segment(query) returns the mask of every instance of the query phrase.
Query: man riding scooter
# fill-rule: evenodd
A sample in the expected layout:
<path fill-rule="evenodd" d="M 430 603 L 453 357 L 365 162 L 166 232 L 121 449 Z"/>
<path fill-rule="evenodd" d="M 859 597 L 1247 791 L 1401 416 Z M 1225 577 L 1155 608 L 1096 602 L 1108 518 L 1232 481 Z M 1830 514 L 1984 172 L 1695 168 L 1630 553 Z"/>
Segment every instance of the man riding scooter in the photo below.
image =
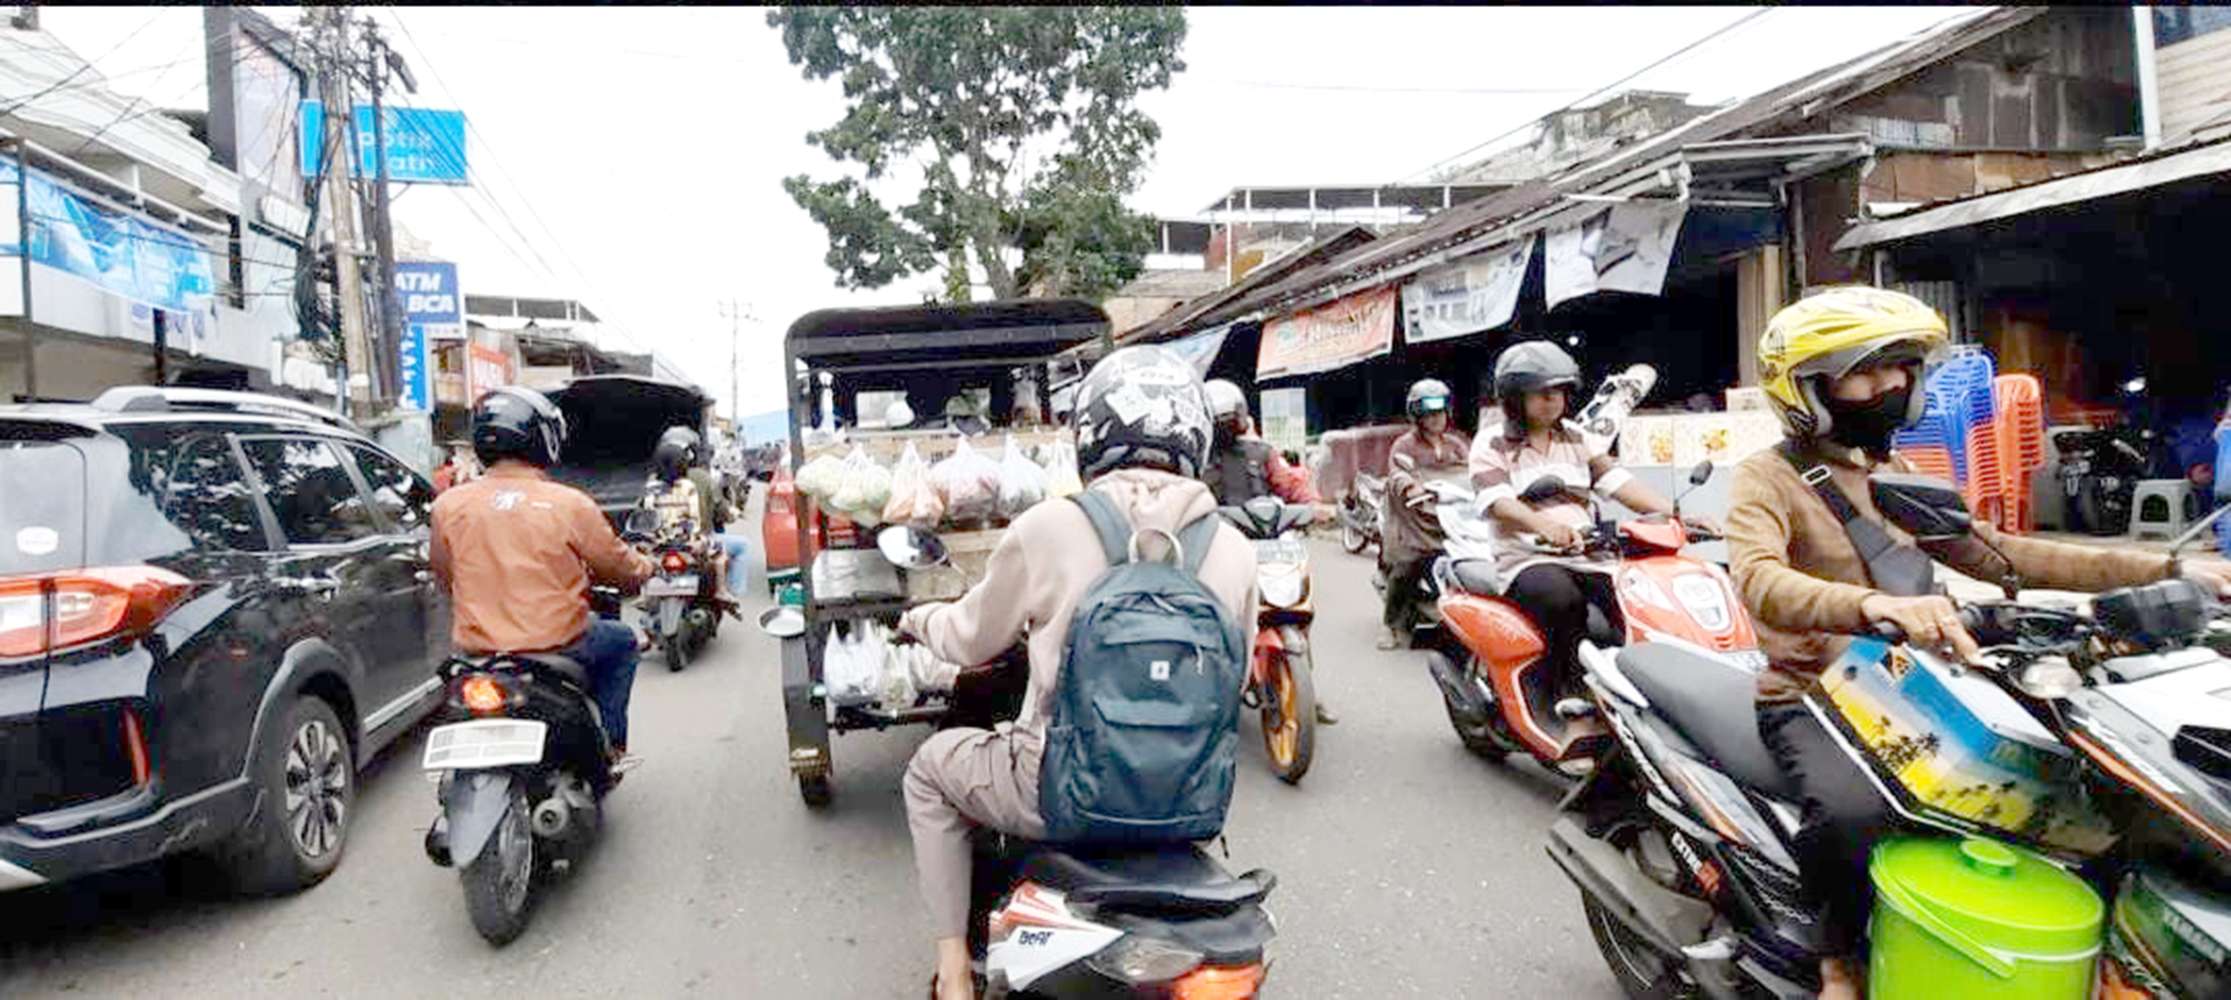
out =
<path fill-rule="evenodd" d="M 595 616 L 588 599 L 592 581 L 612 584 L 627 592 L 639 588 L 655 571 L 650 559 L 620 540 L 592 497 L 550 480 L 543 470 L 556 463 L 567 432 L 561 410 L 540 393 L 518 386 L 491 390 L 476 406 L 472 421 L 472 446 L 487 470 L 482 477 L 444 492 L 433 505 L 430 563 L 439 586 L 453 597 L 453 643 L 468 656 L 554 651 L 583 665 L 617 761 L 625 755 L 629 698 L 637 665 L 637 636 L 625 623 Z"/>
<path fill-rule="evenodd" d="M 1309 506 L 1322 518 L 1332 514 L 1298 469 L 1286 462 L 1276 449 L 1256 434 L 1243 391 L 1233 382 L 1219 379 L 1204 383 L 1214 424 L 1214 437 L 1202 475 L 1220 507 L 1238 507 L 1257 497 L 1274 495 L 1286 503 Z M 1322 725 L 1336 725 L 1338 717 L 1319 699 L 1315 705 L 1315 720 Z"/>
<path fill-rule="evenodd" d="M 974 996 L 967 936 L 972 861 L 968 832 L 979 825 L 1038 841 L 1049 835 L 1040 795 L 1041 762 L 1052 768 L 1056 746 L 1046 731 L 1067 672 L 1065 649 L 1076 612 L 1111 565 L 1095 523 L 1081 503 L 1042 503 L 1016 518 L 990 556 L 982 578 L 958 602 L 922 605 L 905 613 L 900 627 L 948 663 L 987 663 L 1020 641 L 1027 642 L 1029 675 L 1023 707 L 1011 726 L 948 729 L 926 740 L 908 765 L 903 787 L 921 891 L 931 915 L 938 956 L 935 995 L 943 1000 L 970 1000 Z M 1204 518 L 1210 519 L 1206 551 L 1184 556 L 1198 565 L 1193 577 L 1215 597 L 1232 630 L 1238 656 L 1254 644 L 1257 570 L 1253 548 L 1239 530 L 1215 517 L 1216 500 L 1198 479 L 1212 434 L 1205 396 L 1192 364 L 1161 347 L 1144 346 L 1121 349 L 1097 364 L 1076 393 L 1074 417 L 1081 471 L 1095 494 L 1134 527 L 1134 553 L 1143 560 L 1163 557 L 1166 539 L 1194 536 Z M 1240 676 L 1231 690 L 1235 729 Z M 1175 683 L 1165 662 L 1163 683 Z"/>
<path fill-rule="evenodd" d="M 1409 387 L 1405 407 L 1413 428 L 1396 440 L 1390 451 L 1379 568 L 1385 579 L 1383 629 L 1376 647 L 1384 651 L 1400 648 L 1417 623 L 1420 588 L 1433 556 L 1442 549 L 1443 536 L 1430 507 L 1431 496 L 1423 482 L 1464 476 L 1471 440 L 1454 426 L 1450 389 L 1443 381 L 1425 378 Z M 1396 455 L 1409 459 L 1407 463 L 1395 462 Z"/>

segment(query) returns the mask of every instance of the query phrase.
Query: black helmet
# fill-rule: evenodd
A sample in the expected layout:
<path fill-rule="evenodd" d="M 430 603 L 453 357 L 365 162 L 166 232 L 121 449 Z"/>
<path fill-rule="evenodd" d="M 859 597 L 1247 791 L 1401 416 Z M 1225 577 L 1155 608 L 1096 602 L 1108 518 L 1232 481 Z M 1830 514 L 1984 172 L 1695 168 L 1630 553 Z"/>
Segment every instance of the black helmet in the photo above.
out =
<path fill-rule="evenodd" d="M 1164 347 L 1141 345 L 1118 349 L 1097 364 L 1086 377 L 1076 393 L 1073 415 L 1081 475 L 1088 480 L 1120 467 L 1159 467 L 1189 478 L 1199 475 L 1210 445 L 1212 431 L 1206 394 L 1193 364 Z"/>
<path fill-rule="evenodd" d="M 686 428 L 675 427 L 663 432 L 655 447 L 652 458 L 654 470 L 660 479 L 666 482 L 673 482 L 682 478 L 693 463 L 694 454 L 690 439 L 691 434 Z"/>
<path fill-rule="evenodd" d="M 542 468 L 557 464 L 567 433 L 565 418 L 561 410 L 539 391 L 516 386 L 507 386 L 492 390 L 482 396 L 473 410 L 471 438 L 476 455 L 485 466 L 503 459 L 516 459 Z"/>
<path fill-rule="evenodd" d="M 1421 421 L 1427 416 L 1434 413 L 1448 413 L 1451 408 L 1451 389 L 1440 380 L 1428 378 L 1415 382 L 1409 389 L 1406 397 L 1405 410 L 1411 421 Z"/>
<path fill-rule="evenodd" d="M 1205 382 L 1204 389 L 1208 398 L 1212 419 L 1219 423 L 1246 419 L 1250 415 L 1245 394 L 1235 383 L 1221 379 Z"/>
<path fill-rule="evenodd" d="M 669 428 L 663 432 L 659 440 L 661 446 L 673 442 L 682 449 L 682 460 L 685 468 L 704 464 L 704 448 L 702 437 L 694 430 L 686 426 L 678 425 Z"/>
<path fill-rule="evenodd" d="M 1505 417 L 1507 434 L 1525 427 L 1524 400 L 1529 393 L 1560 387 L 1568 389 L 1568 410 L 1571 404 L 1570 393 L 1580 382 L 1578 366 L 1566 351 L 1553 342 L 1543 340 L 1516 344 L 1504 350 L 1497 360 L 1494 377 L 1495 391 Z"/>

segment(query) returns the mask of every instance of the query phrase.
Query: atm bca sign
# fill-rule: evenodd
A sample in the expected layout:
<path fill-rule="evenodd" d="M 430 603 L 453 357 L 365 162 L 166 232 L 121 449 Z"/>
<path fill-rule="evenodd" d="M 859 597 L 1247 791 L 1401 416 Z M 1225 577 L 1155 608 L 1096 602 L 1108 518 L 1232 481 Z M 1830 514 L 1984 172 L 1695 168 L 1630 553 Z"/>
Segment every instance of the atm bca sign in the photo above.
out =
<path fill-rule="evenodd" d="M 463 313 L 455 263 L 442 262 L 399 262 L 396 266 L 396 288 L 408 323 L 432 325 L 463 323 Z"/>

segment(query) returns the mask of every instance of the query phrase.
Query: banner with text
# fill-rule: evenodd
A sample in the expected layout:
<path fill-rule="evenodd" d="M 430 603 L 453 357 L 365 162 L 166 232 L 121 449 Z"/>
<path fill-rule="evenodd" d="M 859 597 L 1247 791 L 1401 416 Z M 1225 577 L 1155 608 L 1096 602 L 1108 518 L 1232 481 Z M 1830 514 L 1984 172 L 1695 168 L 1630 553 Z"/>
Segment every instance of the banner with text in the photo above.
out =
<path fill-rule="evenodd" d="M 1613 291 L 1653 295 L 1660 294 L 1687 207 L 1679 203 L 1627 203 L 1612 205 L 1590 212 L 1574 223 L 1550 230 L 1545 241 L 1545 299 L 1549 306 L 1599 291 Z"/>
<path fill-rule="evenodd" d="M 216 289 L 214 254 L 196 238 L 82 197 L 42 171 L 33 168 L 24 194 L 30 216 L 22 221 L 33 261 L 71 274 L 117 296 L 167 311 L 197 313 L 211 310 Z M 0 255 L 17 256 L 23 253 L 11 230 L 0 245 Z M 0 163 L 0 183 L 15 185 L 19 173 L 14 163 Z"/>
<path fill-rule="evenodd" d="M 1466 257 L 1447 266 L 1425 272 L 1403 288 L 1406 342 L 1415 344 L 1464 336 L 1491 330 L 1509 323 L 1514 318 L 1525 277 L 1533 257 L 1534 237 L 1530 235 L 1519 243 Z"/>
<path fill-rule="evenodd" d="M 1392 285 L 1357 294 L 1302 313 L 1272 320 L 1263 327 L 1258 360 L 1258 378 L 1270 378 L 1329 371 L 1391 352 L 1397 290 Z"/>

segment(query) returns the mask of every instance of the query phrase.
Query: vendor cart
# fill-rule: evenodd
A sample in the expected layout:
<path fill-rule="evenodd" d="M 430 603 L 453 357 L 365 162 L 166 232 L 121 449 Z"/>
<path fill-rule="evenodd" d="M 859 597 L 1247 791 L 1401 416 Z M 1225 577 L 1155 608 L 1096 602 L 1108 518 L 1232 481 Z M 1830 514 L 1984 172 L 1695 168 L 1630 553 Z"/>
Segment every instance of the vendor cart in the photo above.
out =
<path fill-rule="evenodd" d="M 1098 307 L 1076 300 L 1009 300 L 990 303 L 813 312 L 796 321 L 786 334 L 786 371 L 790 373 L 792 480 L 817 458 L 858 451 L 878 462 L 890 462 L 910 444 L 925 461 L 936 462 L 966 440 L 976 450 L 997 456 L 1013 446 L 1038 455 L 1070 442 L 1067 431 L 1028 421 L 1010 427 L 1016 414 L 1045 412 L 1034 387 L 1049 385 L 1047 362 L 1062 351 L 1108 335 L 1108 319 Z M 788 732 L 788 763 L 807 805 L 824 806 L 831 796 L 831 733 L 949 721 L 955 699 L 928 693 L 867 703 L 834 695 L 826 669 L 832 642 L 865 630 L 894 629 L 901 613 L 914 603 L 955 598 L 981 574 L 983 563 L 1003 530 L 1003 519 L 937 527 L 950 564 L 912 574 L 890 564 L 877 549 L 873 517 L 841 517 L 801 488 L 794 504 L 802 599 L 782 637 L 782 688 Z M 979 401 L 971 410 L 994 424 L 988 433 L 966 434 L 938 416 L 956 397 Z M 923 415 L 904 427 L 885 427 L 887 413 Z M 835 442 L 823 429 L 828 416 L 843 433 Z"/>

